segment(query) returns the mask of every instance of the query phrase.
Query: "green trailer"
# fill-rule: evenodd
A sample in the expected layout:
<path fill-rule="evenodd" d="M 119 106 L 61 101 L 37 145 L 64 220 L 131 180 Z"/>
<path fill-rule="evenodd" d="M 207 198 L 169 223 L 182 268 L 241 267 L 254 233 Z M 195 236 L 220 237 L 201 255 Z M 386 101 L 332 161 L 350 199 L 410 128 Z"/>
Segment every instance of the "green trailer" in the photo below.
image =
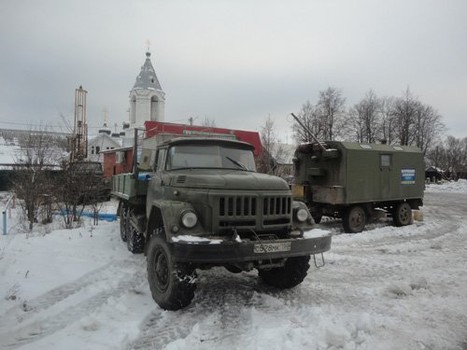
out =
<path fill-rule="evenodd" d="M 301 197 L 307 204 L 315 220 L 319 222 L 323 215 L 342 218 L 345 232 L 359 232 L 363 230 L 368 218 L 376 213 L 375 209 L 380 208 L 385 210 L 391 214 L 396 225 L 401 226 L 410 224 L 412 220 L 412 209 L 419 209 L 423 204 L 424 180 L 424 166 L 423 153 L 418 148 L 405 146 L 380 144 L 363 144 L 347 142 L 327 141 L 323 143 L 312 143 L 300 145 L 295 152 L 295 185 L 294 192 L 296 197 Z"/>

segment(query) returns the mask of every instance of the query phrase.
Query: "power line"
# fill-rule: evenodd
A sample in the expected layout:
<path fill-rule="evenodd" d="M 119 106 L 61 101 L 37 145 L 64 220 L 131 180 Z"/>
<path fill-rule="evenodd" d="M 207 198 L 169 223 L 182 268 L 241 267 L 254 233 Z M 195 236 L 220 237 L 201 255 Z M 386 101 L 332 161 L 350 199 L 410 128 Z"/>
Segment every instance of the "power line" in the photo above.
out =
<path fill-rule="evenodd" d="M 23 126 L 39 128 L 47 127 L 64 129 L 68 129 L 65 125 L 61 124 L 62 125 L 57 124 L 57 125 L 45 123 L 43 124 L 21 123 L 17 122 L 10 122 L 0 121 L 0 124 L 4 124 L 13 125 Z M 103 127 L 101 126 L 92 126 L 88 125 L 88 128 L 94 129 L 98 129 Z"/>

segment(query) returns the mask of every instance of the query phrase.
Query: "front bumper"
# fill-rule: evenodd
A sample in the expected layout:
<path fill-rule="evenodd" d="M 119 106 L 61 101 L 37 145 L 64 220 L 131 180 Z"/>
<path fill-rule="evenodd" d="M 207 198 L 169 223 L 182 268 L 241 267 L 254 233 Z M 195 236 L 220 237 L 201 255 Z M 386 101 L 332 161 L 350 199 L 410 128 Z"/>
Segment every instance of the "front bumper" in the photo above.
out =
<path fill-rule="evenodd" d="M 325 236 L 313 238 L 279 239 L 274 240 L 244 241 L 239 242 L 235 241 L 219 240 L 205 241 L 195 241 L 183 240 L 173 241 L 169 243 L 173 259 L 178 262 L 204 263 L 221 265 L 226 264 L 233 263 L 268 260 L 311 255 L 325 252 L 330 249 L 331 241 L 331 236 Z"/>

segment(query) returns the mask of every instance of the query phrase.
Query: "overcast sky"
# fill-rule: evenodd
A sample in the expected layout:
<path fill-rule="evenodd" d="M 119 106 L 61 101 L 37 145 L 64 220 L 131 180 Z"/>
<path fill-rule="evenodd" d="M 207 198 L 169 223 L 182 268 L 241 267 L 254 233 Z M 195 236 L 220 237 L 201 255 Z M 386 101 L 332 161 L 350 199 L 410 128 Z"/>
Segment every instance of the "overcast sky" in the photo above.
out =
<path fill-rule="evenodd" d="M 447 133 L 459 137 L 467 137 L 467 0 L 384 0 L 290 0 L 286 1 L 226 0 L 131 0 L 79 0 L 1 0 L 0 5 L 0 127 L 23 128 L 36 124 L 63 125 L 61 114 L 71 121 L 73 116 L 74 90 L 81 85 L 88 91 L 88 123 L 92 128 L 102 125 L 106 108 L 110 126 L 128 120 L 129 93 L 144 61 L 149 39 L 152 62 L 166 96 L 166 121 L 186 123 L 189 117 L 198 117 L 194 123 L 200 123 L 206 118 L 213 119 L 218 127 L 259 130 L 269 115 L 284 138 L 288 136 L 290 141 L 291 112 L 298 112 L 307 99 L 316 104 L 319 92 L 330 86 L 341 89 L 348 106 L 355 104 L 372 88 L 378 96 L 400 96 L 407 87 L 422 101 L 438 110 L 448 128 Z"/>

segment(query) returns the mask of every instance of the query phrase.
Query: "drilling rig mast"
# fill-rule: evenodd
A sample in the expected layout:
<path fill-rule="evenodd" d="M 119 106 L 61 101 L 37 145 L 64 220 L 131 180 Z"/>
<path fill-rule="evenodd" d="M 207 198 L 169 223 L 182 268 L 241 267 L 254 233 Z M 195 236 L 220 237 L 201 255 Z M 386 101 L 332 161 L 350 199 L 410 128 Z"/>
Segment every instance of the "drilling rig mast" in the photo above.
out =
<path fill-rule="evenodd" d="M 71 140 L 71 145 L 70 162 L 72 162 L 85 159 L 87 157 L 87 153 L 88 131 L 86 117 L 86 97 L 87 91 L 80 86 L 78 89 L 75 89 L 74 123 L 73 134 Z"/>

